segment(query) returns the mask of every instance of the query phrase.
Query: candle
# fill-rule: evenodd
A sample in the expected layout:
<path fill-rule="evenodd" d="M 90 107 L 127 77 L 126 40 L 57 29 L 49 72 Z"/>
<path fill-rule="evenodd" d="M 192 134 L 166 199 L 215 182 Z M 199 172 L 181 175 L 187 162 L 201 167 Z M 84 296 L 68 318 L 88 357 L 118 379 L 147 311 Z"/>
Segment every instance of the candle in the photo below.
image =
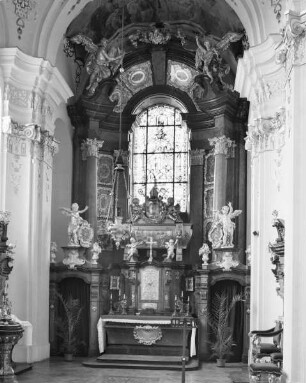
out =
<path fill-rule="evenodd" d="M 123 299 L 127 298 L 126 297 L 125 293 L 123 296 Z"/>
<path fill-rule="evenodd" d="M 177 295 L 175 295 L 175 301 L 177 301 Z"/>
<path fill-rule="evenodd" d="M 119 289 L 119 298 L 121 295 L 121 289 Z"/>
<path fill-rule="evenodd" d="M 190 297 L 188 295 L 187 301 L 189 302 Z"/>
<path fill-rule="evenodd" d="M 183 290 L 181 293 L 181 298 L 185 297 L 184 296 Z"/>
<path fill-rule="evenodd" d="M 112 292 L 110 295 L 110 300 L 112 300 Z"/>

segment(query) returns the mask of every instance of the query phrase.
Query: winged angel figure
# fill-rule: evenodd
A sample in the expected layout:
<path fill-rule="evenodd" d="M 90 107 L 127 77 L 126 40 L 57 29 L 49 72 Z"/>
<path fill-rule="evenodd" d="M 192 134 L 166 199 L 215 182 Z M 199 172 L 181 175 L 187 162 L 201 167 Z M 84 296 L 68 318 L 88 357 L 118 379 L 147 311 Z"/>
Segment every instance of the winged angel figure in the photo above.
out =
<path fill-rule="evenodd" d="M 85 66 L 87 72 L 90 76 L 88 85 L 86 88 L 88 91 L 89 95 L 93 95 L 98 85 L 102 80 L 113 76 L 122 63 L 124 55 L 124 51 L 121 51 L 120 48 L 114 45 L 110 45 L 108 40 L 103 37 L 98 45 L 94 43 L 90 38 L 82 34 L 78 34 L 70 39 L 71 42 L 84 45 L 86 50 L 89 54 L 86 61 Z"/>
<path fill-rule="evenodd" d="M 222 85 L 226 88 L 230 87 L 224 82 L 223 77 L 228 74 L 230 70 L 230 66 L 224 62 L 220 54 L 222 52 L 228 49 L 230 43 L 238 41 L 243 37 L 243 33 L 228 32 L 218 43 L 214 44 L 212 43 L 212 39 L 205 36 L 200 40 L 199 36 L 196 34 L 196 41 L 197 47 L 195 59 L 195 65 L 197 69 L 202 70 L 203 74 L 207 76 L 210 80 L 212 84 L 216 76 L 217 76 Z"/>
<path fill-rule="evenodd" d="M 225 248 L 230 247 L 228 248 L 234 247 L 233 240 L 233 236 L 235 227 L 235 223 L 231 220 L 242 214 L 242 210 L 234 210 L 230 201 L 227 206 L 223 206 L 220 212 L 217 211 L 214 219 L 213 224 L 208 235 L 210 240 L 213 244 L 213 248 L 218 248 L 220 247 Z"/>

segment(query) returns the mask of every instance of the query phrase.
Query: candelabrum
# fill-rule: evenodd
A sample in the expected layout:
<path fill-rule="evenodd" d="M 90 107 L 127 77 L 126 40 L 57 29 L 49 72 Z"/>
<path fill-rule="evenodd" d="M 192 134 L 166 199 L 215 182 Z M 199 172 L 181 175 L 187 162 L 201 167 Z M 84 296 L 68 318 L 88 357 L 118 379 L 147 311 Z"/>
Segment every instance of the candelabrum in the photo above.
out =
<path fill-rule="evenodd" d="M 188 303 L 184 303 L 184 301 L 183 294 L 179 299 L 176 294 L 175 296 L 174 305 L 174 310 L 172 314 L 173 317 L 182 316 L 189 316 L 190 314 L 190 299 L 188 295 L 187 302 Z"/>
<path fill-rule="evenodd" d="M 110 304 L 109 302 L 110 306 L 109 315 L 114 315 L 113 306 L 112 292 L 110 295 Z"/>
<path fill-rule="evenodd" d="M 119 306 L 121 315 L 127 315 L 127 299 L 125 293 L 122 298 L 119 301 Z"/>

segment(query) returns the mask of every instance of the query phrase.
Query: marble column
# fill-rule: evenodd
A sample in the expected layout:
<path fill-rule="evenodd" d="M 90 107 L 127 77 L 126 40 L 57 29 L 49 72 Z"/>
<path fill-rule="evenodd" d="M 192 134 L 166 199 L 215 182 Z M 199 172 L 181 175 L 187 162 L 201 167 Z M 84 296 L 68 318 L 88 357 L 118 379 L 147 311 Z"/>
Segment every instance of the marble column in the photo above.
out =
<path fill-rule="evenodd" d="M 86 174 L 86 203 L 88 207 L 88 221 L 91 225 L 94 231 L 94 240 L 96 240 L 97 230 L 97 182 L 98 160 L 99 151 L 102 147 L 104 141 L 99 141 L 101 140 L 86 138 L 88 139 L 84 140 L 81 147 L 82 151 L 82 159 L 87 161 Z"/>
<path fill-rule="evenodd" d="M 215 161 L 214 178 L 215 182 L 214 187 L 214 194 L 213 211 L 220 211 L 221 207 L 227 204 L 226 198 L 227 186 L 227 164 L 228 158 L 234 158 L 234 150 L 236 145 L 234 141 L 229 138 L 225 136 L 215 137 L 209 140 L 210 145 L 213 146 L 214 150 Z"/>

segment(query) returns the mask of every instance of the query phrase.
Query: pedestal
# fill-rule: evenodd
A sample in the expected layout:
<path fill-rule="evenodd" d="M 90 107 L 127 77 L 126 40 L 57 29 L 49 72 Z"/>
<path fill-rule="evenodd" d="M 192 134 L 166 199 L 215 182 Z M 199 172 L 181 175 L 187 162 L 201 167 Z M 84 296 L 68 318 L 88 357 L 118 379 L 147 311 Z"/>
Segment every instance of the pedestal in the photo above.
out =
<path fill-rule="evenodd" d="M 65 254 L 65 258 L 63 260 L 63 264 L 67 265 L 69 269 L 75 269 L 76 266 L 79 266 L 85 264 L 85 260 L 84 256 L 85 248 L 78 246 L 66 246 L 61 248 L 63 249 Z"/>
<path fill-rule="evenodd" d="M 14 347 L 19 340 L 22 336 L 24 330 L 23 330 L 21 325 L 15 322 L 10 320 L 6 321 L 1 321 L 0 324 L 0 376 L 7 376 L 14 375 L 14 370 L 12 364 L 12 352 Z"/>

